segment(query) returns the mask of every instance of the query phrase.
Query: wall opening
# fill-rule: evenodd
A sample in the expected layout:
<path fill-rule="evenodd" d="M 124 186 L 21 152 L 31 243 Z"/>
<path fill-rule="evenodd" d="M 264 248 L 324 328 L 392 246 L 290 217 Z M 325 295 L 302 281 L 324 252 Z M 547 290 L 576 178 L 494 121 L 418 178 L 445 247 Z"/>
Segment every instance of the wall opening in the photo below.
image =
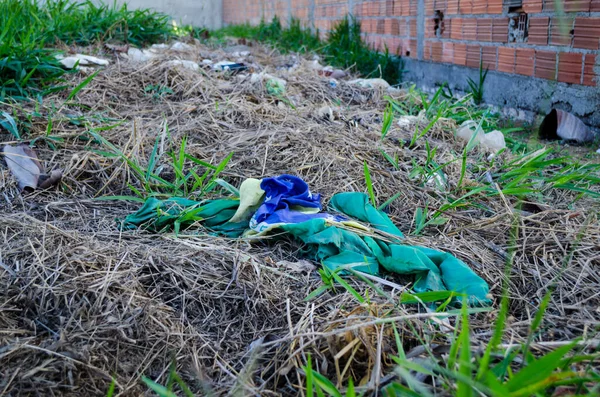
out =
<path fill-rule="evenodd" d="M 528 15 L 525 13 L 521 13 L 516 16 L 510 17 L 509 22 L 509 33 L 508 42 L 512 42 L 521 43 L 525 42 L 528 36 Z"/>
<path fill-rule="evenodd" d="M 434 16 L 434 33 L 436 37 L 440 38 L 442 35 L 445 29 L 444 18 L 444 14 L 441 10 L 436 10 Z"/>

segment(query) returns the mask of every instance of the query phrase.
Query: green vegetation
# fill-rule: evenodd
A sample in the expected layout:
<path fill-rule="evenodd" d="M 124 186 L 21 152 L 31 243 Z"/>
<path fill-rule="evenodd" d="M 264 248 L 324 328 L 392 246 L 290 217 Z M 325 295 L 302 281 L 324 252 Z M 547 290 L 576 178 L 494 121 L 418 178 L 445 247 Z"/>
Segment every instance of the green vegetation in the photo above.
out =
<path fill-rule="evenodd" d="M 479 71 L 479 78 L 477 82 L 470 78 L 468 78 L 467 82 L 469 87 L 469 91 L 468 91 L 471 95 L 474 103 L 477 105 L 481 104 L 483 102 L 484 88 L 484 84 L 489 70 L 486 68 L 484 71 L 482 62 L 480 62 Z"/>
<path fill-rule="evenodd" d="M 461 310 L 448 309 L 448 304 L 456 295 L 449 291 L 436 291 L 417 294 L 403 293 L 399 299 L 398 304 L 416 303 L 423 305 L 425 310 L 431 310 L 430 302 L 445 301 L 434 311 L 448 314 L 447 319 L 456 318 L 454 332 L 420 336 L 416 331 L 413 337 L 421 342 L 427 358 L 421 359 L 409 358 L 394 322 L 379 319 L 381 327 L 391 326 L 394 332 L 396 345 L 396 354 L 389 353 L 391 360 L 396 364 L 395 379 L 382 390 L 384 396 L 432 396 L 436 395 L 469 396 L 483 395 L 497 397 L 525 397 L 533 395 L 541 396 L 559 387 L 569 387 L 573 395 L 597 395 L 600 390 L 600 376 L 589 366 L 600 357 L 598 353 L 586 354 L 578 343 L 578 339 L 556 346 L 554 350 L 540 356 L 534 356 L 531 351 L 533 339 L 542 332 L 543 319 L 551 297 L 552 287 L 546 293 L 529 327 L 528 336 L 523 344 L 501 345 L 509 311 L 508 276 L 511 271 L 514 252 L 510 252 L 507 261 L 500 308 L 489 340 L 473 340 L 469 324 L 469 314 L 476 311 L 463 302 Z M 369 391 L 364 386 L 355 388 L 352 377 L 348 378 L 346 390 L 341 390 L 323 374 L 313 368 L 312 358 L 308 353 L 304 367 L 306 396 L 355 396 L 359 392 Z M 431 346 L 440 343 L 438 337 L 447 340 L 447 354 L 435 353 Z M 322 276 L 324 283 L 323 289 L 334 289 L 332 275 Z M 511 232 L 512 240 L 518 236 L 518 219 L 515 219 Z M 358 293 L 344 282 L 342 286 L 356 297 Z M 361 303 L 369 305 L 370 301 L 362 299 Z"/>
<path fill-rule="evenodd" d="M 268 43 L 285 52 L 314 52 L 324 57 L 325 62 L 335 67 L 353 70 L 366 77 L 380 77 L 392 84 L 397 84 L 401 82 L 402 65 L 400 59 L 391 55 L 386 47 L 385 53 L 380 53 L 367 45 L 362 38 L 359 23 L 352 17 L 345 17 L 338 25 L 334 27 L 325 40 L 320 40 L 318 30 L 314 33 L 307 29 L 303 28 L 297 19 L 291 19 L 289 27 L 284 28 L 278 18 L 274 17 L 270 24 L 263 21 L 257 26 L 246 24 L 228 26 L 212 33 L 218 40 L 230 36 L 255 40 Z"/>
<path fill-rule="evenodd" d="M 162 145 L 171 146 L 169 142 L 163 142 L 169 135 L 168 127 L 165 123 L 163 134 L 157 134 L 151 155 L 147 161 L 141 161 L 127 155 L 120 149 L 105 138 L 92 128 L 89 132 L 96 142 L 101 143 L 104 149 L 96 152 L 106 157 L 120 159 L 127 165 L 133 178 L 129 181 L 128 186 L 136 196 L 114 196 L 102 197 L 102 199 L 118 199 L 143 202 L 147 197 L 182 197 L 196 199 L 204 196 L 220 184 L 218 178 L 219 174 L 223 171 L 232 157 L 232 152 L 216 166 L 186 153 L 187 139 L 183 138 L 179 146 L 171 151 L 162 154 Z M 168 175 L 164 175 L 166 167 L 172 171 Z M 116 126 L 105 127 L 104 130 L 110 129 Z"/>
<path fill-rule="evenodd" d="M 65 72 L 55 57 L 59 51 L 51 47 L 57 47 L 62 43 L 69 45 L 89 45 L 97 42 L 116 41 L 129 43 L 139 46 L 169 39 L 174 33 L 166 15 L 147 10 L 128 10 L 126 3 L 120 7 L 102 4 L 98 5 L 89 1 L 80 4 L 70 0 L 50 0 L 43 3 L 32 0 L 0 0 L 0 100 L 7 97 L 23 100 L 32 96 L 42 96 L 63 88 L 60 84 L 60 78 Z"/>

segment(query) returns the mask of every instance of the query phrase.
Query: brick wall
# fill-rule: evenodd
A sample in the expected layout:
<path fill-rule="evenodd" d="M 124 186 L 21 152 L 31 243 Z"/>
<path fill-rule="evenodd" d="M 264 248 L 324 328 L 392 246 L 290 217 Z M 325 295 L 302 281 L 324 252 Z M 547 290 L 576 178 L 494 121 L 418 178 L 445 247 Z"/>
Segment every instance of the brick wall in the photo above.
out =
<path fill-rule="evenodd" d="M 323 35 L 348 13 L 352 13 L 360 22 L 365 40 L 380 50 L 386 47 L 394 54 L 426 61 L 478 68 L 480 63 L 494 71 L 530 76 L 572 84 L 599 85 L 600 43 L 600 0 L 562 0 L 565 13 L 560 15 L 555 11 L 554 0 L 322 0 L 223 0 L 223 22 L 227 24 L 247 22 L 257 23 L 263 18 L 268 20 L 277 14 L 283 22 L 293 15 L 307 25 L 317 28 Z"/>

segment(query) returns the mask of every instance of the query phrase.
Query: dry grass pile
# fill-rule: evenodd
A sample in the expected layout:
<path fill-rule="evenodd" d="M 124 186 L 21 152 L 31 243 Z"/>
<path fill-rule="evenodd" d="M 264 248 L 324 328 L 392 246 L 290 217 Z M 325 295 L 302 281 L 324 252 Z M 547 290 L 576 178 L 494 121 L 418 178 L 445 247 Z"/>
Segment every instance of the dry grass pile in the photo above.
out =
<path fill-rule="evenodd" d="M 306 303 L 305 297 L 322 283 L 318 273 L 301 260 L 301 245 L 283 238 L 254 242 L 216 238 L 194 229 L 178 235 L 117 231 L 115 220 L 138 209 L 135 202 L 94 200 L 99 196 L 132 194 L 127 185 L 138 183 L 121 159 L 105 157 L 86 131 L 93 128 L 131 157 L 145 165 L 158 135 L 163 153 L 176 149 L 183 136 L 188 136 L 188 153 L 215 164 L 233 150 L 234 156 L 221 176 L 235 186 L 243 180 L 289 173 L 299 175 L 327 201 L 334 192 L 366 190 L 362 162 L 367 161 L 380 204 L 398 192 L 402 193 L 389 207 L 390 216 L 403 232 L 411 233 L 415 210 L 427 206 L 431 212 L 447 203 L 436 187 L 411 181 L 408 174 L 427 156 L 423 140 L 410 150 L 400 143 L 412 136 L 413 128 L 393 126 L 386 140 L 379 139 L 386 92 L 353 87 L 341 81 L 335 88 L 304 61 L 254 44 L 244 62 L 288 81 L 284 97 L 267 94 L 266 85 L 206 68 L 199 72 L 166 66 L 161 57 L 146 63 L 134 63 L 118 57 L 76 96 L 76 103 L 64 104 L 67 92 L 47 98 L 39 109 L 27 104 L 1 104 L 2 108 L 27 120 L 28 138 L 46 137 L 48 117 L 53 119 L 50 137 L 36 141 L 36 152 L 47 168 L 66 168 L 60 187 L 22 197 L 5 166 L 0 174 L 0 395 L 105 395 L 113 375 L 120 395 L 147 394 L 140 375 L 165 383 L 171 361 L 177 359 L 178 371 L 195 393 L 274 395 L 297 395 L 304 386 L 303 366 L 309 352 L 317 369 L 341 387 L 350 377 L 374 391 L 395 378 L 390 355 L 396 353 L 393 323 L 410 358 L 420 356 L 424 345 L 443 354 L 455 319 L 440 319 L 420 305 L 398 305 L 398 296 L 410 283 L 390 275 L 381 295 L 356 277 L 347 279 L 362 295 L 369 289 L 370 305 L 362 305 L 340 286 Z M 524 341 L 535 312 L 548 288 L 555 288 L 542 331 L 535 342 L 569 341 L 580 336 L 595 339 L 600 319 L 600 230 L 596 217 L 597 204 L 589 199 L 575 201 L 573 192 L 553 191 L 546 196 L 548 205 L 515 209 L 515 199 L 502 196 L 476 198 L 481 205 L 449 211 L 447 224 L 427 227 L 424 234 L 407 241 L 447 251 L 463 260 L 489 282 L 494 299 L 500 299 L 507 252 L 515 250 L 514 264 L 508 278 L 511 303 L 505 341 L 510 344 Z M 426 136 L 440 164 L 461 155 L 462 148 L 441 120 Z M 497 300 L 492 311 L 472 315 L 473 343 L 486 345 L 497 313 Z M 164 54 L 199 62 L 206 57 L 218 61 L 232 56 L 218 48 L 195 46 L 192 51 Z M 455 188 L 461 176 L 460 161 L 445 167 L 450 189 Z M 392 168 L 379 150 L 399 157 L 399 169 Z M 399 90 L 389 94 L 402 102 L 408 92 Z M 516 217 L 519 228 L 515 240 L 510 237 Z M 74 85 L 86 76 L 74 76 Z"/>

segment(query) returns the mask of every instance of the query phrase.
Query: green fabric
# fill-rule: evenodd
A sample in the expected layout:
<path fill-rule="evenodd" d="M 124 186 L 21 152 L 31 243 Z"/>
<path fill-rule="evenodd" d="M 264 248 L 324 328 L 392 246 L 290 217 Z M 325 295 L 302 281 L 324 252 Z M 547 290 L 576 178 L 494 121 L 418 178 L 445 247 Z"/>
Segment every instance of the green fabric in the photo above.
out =
<path fill-rule="evenodd" d="M 239 199 L 228 199 L 196 201 L 176 197 L 165 200 L 159 200 L 155 198 L 148 198 L 137 212 L 129 215 L 122 221 L 118 220 L 122 229 L 135 229 L 139 227 L 152 231 L 159 232 L 172 230 L 178 222 L 181 230 L 197 222 L 201 222 L 206 227 L 225 236 L 235 238 L 241 236 L 248 226 L 248 222 L 231 223 L 227 221 L 234 215 L 239 205 Z"/>
<path fill-rule="evenodd" d="M 386 214 L 373 207 L 364 193 L 341 193 L 333 196 L 329 205 L 335 210 L 362 223 L 358 224 L 353 221 L 338 223 L 323 219 L 314 219 L 296 224 L 283 224 L 278 227 L 306 244 L 305 255 L 319 262 L 331 270 L 335 270 L 341 267 L 351 267 L 355 270 L 371 274 L 378 274 L 381 266 L 385 271 L 405 275 L 414 275 L 416 279 L 413 289 L 418 292 L 448 290 L 466 294 L 471 305 L 489 305 L 491 301 L 488 297 L 489 288 L 486 282 L 472 271 L 466 264 L 450 254 L 419 246 L 409 246 L 401 244 L 403 235 Z M 235 213 L 239 205 L 239 200 L 225 199 L 198 202 L 181 198 L 173 198 L 163 201 L 150 197 L 137 212 L 126 217 L 121 228 L 130 229 L 141 227 L 157 232 L 168 230 L 178 222 L 181 229 L 198 222 L 216 234 L 234 238 L 240 237 L 248 228 L 248 221 L 233 223 L 227 222 Z"/>

